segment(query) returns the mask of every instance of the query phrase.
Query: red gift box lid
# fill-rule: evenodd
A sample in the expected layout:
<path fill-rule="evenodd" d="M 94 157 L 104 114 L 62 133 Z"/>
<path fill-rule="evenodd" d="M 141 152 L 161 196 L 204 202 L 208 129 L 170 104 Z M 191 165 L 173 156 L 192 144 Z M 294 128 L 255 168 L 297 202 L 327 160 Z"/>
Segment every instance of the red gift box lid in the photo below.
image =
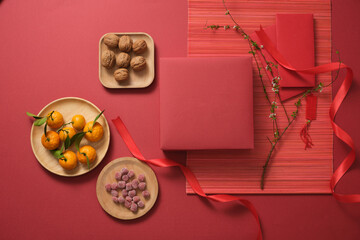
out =
<path fill-rule="evenodd" d="M 241 56 L 239 57 L 225 57 L 167 58 L 160 59 L 160 71 L 159 75 L 160 87 L 160 145 L 163 150 L 189 150 L 212 149 L 249 149 L 254 147 L 253 111 L 253 95 L 252 62 L 251 56 Z"/>

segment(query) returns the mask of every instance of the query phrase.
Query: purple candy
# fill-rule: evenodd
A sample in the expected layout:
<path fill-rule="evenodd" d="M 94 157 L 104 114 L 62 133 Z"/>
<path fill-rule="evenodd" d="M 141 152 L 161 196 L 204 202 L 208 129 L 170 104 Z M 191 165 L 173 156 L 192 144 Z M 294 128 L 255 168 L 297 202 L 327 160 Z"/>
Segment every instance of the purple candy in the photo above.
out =
<path fill-rule="evenodd" d="M 128 191 L 132 190 L 132 184 L 130 183 L 126 183 L 126 190 Z"/>
<path fill-rule="evenodd" d="M 138 196 L 134 196 L 133 198 L 133 202 L 135 202 L 135 203 L 140 201 L 140 197 Z"/>
<path fill-rule="evenodd" d="M 140 182 L 138 186 L 138 187 L 140 190 L 144 190 L 146 187 L 146 183 L 144 182 Z"/>
<path fill-rule="evenodd" d="M 136 179 L 135 179 L 130 183 L 132 184 L 132 188 L 135 189 L 137 189 L 139 184 L 139 181 Z"/>
<path fill-rule="evenodd" d="M 131 202 L 132 201 L 132 197 L 128 196 L 127 197 L 126 195 L 125 200 Z"/>
<path fill-rule="evenodd" d="M 138 207 L 136 203 L 131 203 L 130 209 L 132 212 L 136 212 L 137 211 L 137 207 Z"/>
<path fill-rule="evenodd" d="M 116 180 L 119 181 L 120 181 L 122 176 L 121 172 L 116 172 L 115 177 Z"/>
<path fill-rule="evenodd" d="M 128 181 L 129 179 L 128 175 L 123 175 L 122 178 L 123 181 Z"/>
<path fill-rule="evenodd" d="M 135 176 L 135 175 L 134 171 L 130 170 L 127 175 L 128 175 L 129 178 L 131 178 Z"/>
<path fill-rule="evenodd" d="M 144 182 L 145 180 L 145 175 L 143 174 L 139 174 L 138 179 L 140 182 Z"/>
<path fill-rule="evenodd" d="M 118 202 L 122 204 L 125 202 L 125 198 L 123 196 L 119 196 L 118 198 Z"/>
<path fill-rule="evenodd" d="M 123 197 L 126 197 L 128 195 L 128 191 L 125 189 L 123 189 L 121 193 Z"/>
<path fill-rule="evenodd" d="M 119 201 L 117 197 L 113 196 L 112 199 L 114 203 L 119 203 Z"/>
<path fill-rule="evenodd" d="M 129 172 L 127 168 L 122 168 L 121 170 L 121 174 L 124 175 L 125 175 Z"/>
<path fill-rule="evenodd" d="M 128 196 L 133 197 L 136 195 L 136 190 L 132 190 L 128 192 Z"/>
<path fill-rule="evenodd" d="M 150 197 L 150 192 L 148 190 L 144 190 L 142 193 L 143 197 L 148 198 Z"/>
<path fill-rule="evenodd" d="M 124 205 L 126 208 L 130 208 L 132 203 L 133 202 L 126 201 L 125 199 Z"/>
<path fill-rule="evenodd" d="M 111 184 L 106 184 L 105 187 L 106 191 L 109 192 L 111 191 Z"/>
<path fill-rule="evenodd" d="M 143 208 L 145 205 L 141 200 L 137 202 L 138 207 Z"/>
<path fill-rule="evenodd" d="M 124 189 L 125 187 L 125 183 L 126 185 L 125 181 L 119 181 L 117 187 L 120 189 Z"/>
<path fill-rule="evenodd" d="M 118 189 L 117 188 L 117 183 L 112 183 L 111 185 L 111 189 L 114 190 Z"/>
<path fill-rule="evenodd" d="M 111 190 L 111 195 L 114 197 L 118 197 L 118 191 L 114 190 Z"/>

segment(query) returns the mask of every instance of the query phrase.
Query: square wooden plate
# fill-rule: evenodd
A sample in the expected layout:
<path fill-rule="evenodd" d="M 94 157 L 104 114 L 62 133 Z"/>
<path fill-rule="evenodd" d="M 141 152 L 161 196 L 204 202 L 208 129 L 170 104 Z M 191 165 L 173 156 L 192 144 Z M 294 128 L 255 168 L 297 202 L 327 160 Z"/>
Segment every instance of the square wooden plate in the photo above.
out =
<path fill-rule="evenodd" d="M 126 33 L 113 33 L 120 37 L 123 35 L 127 35 L 134 41 L 141 39 L 145 40 L 147 44 L 147 49 L 144 53 L 140 54 L 136 54 L 132 51 L 129 53 L 132 58 L 136 56 L 143 56 L 146 60 L 147 65 L 145 69 L 139 72 L 136 72 L 131 69 L 131 67 L 128 67 L 129 73 L 129 79 L 125 81 L 120 83 L 116 81 L 113 75 L 114 71 L 119 67 L 115 65 L 113 68 L 109 69 L 106 68 L 101 65 L 101 57 L 102 51 L 108 49 L 114 51 L 116 56 L 121 52 L 118 48 L 114 49 L 110 49 L 105 45 L 103 40 L 105 35 L 100 38 L 99 45 L 99 79 L 103 86 L 107 88 L 144 88 L 149 86 L 153 82 L 155 74 L 154 47 L 154 42 L 151 36 L 146 33 L 140 32 L 128 32 Z"/>

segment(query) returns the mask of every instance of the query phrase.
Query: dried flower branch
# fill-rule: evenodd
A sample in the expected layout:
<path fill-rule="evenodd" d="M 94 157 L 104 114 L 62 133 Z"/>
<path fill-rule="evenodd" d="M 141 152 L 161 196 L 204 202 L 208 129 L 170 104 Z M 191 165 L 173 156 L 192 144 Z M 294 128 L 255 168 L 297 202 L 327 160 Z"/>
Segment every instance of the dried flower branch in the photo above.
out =
<path fill-rule="evenodd" d="M 339 68 L 335 77 L 329 84 L 325 85 L 320 82 L 317 86 L 312 89 L 308 90 L 298 98 L 294 104 L 296 108 L 289 117 L 285 106 L 279 96 L 279 81 L 281 78 L 277 70 L 278 69 L 278 65 L 270 61 L 268 61 L 262 51 L 263 47 L 262 45 L 259 46 L 243 29 L 236 21 L 227 7 L 224 0 L 222 0 L 225 10 L 225 15 L 229 16 L 232 21 L 234 25 L 232 29 L 239 32 L 244 39 L 248 41 L 250 52 L 249 50 L 249 54 L 252 54 L 256 64 L 257 70 L 264 93 L 266 99 L 269 104 L 270 108 L 270 112 L 269 117 L 273 122 L 273 139 L 268 138 L 271 147 L 264 165 L 263 166 L 260 185 L 261 189 L 264 189 L 265 178 L 267 169 L 269 163 L 274 150 L 277 144 L 296 119 L 301 105 L 302 100 L 308 95 L 315 92 L 321 93 L 323 89 L 332 85 L 337 79 L 339 75 L 341 64 L 340 56 L 338 51 L 335 52 L 339 57 Z M 272 78 L 271 80 L 273 95 L 274 93 L 274 99 L 272 102 L 270 99 L 269 94 L 266 88 L 258 59 L 256 53 L 260 56 L 265 63 L 266 63 L 265 70 L 269 72 Z M 276 111 L 279 105 L 281 105 L 289 124 L 281 131 L 278 126 L 277 121 L 277 115 Z M 222 28 L 226 30 L 231 28 L 230 25 L 207 25 L 206 23 L 205 28 L 215 30 Z"/>

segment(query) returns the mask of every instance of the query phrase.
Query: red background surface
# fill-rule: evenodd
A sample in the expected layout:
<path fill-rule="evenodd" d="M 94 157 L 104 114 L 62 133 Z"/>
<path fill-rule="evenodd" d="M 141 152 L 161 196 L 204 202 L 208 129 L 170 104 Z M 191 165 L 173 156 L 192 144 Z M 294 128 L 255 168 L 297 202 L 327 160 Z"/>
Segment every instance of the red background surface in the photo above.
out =
<path fill-rule="evenodd" d="M 130 155 L 111 122 L 110 127 L 112 132 L 110 149 L 104 161 L 93 171 L 81 177 L 71 178 L 58 177 L 44 170 L 33 156 L 29 140 L 32 121 L 25 115 L 26 111 L 37 113 L 46 104 L 60 97 L 73 96 L 81 97 L 91 101 L 101 109 L 105 108 L 108 121 L 120 114 L 145 157 L 165 157 L 159 146 L 159 89 L 156 80 L 148 89 L 130 90 L 108 90 L 102 87 L 98 79 L 98 40 L 106 32 L 145 31 L 155 40 L 157 64 L 160 57 L 186 56 L 187 42 L 187 1 L 148 1 L 144 0 L 124 1 L 72 1 L 68 0 L 34 1 L 3 0 L 0 5 L 0 102 L 2 116 L 0 148 L 1 155 L 0 200 L 0 239 L 107 239 L 124 236 L 130 237 L 139 234 L 150 239 L 216 239 L 223 238 L 254 239 L 257 233 L 256 224 L 249 211 L 235 204 L 220 204 L 186 195 L 184 178 L 178 169 L 161 169 L 154 167 L 160 186 L 158 202 L 151 211 L 141 219 L 126 222 L 116 220 L 105 213 L 98 204 L 95 192 L 96 179 L 102 168 L 113 159 Z M 265 239 L 360 239 L 360 204 L 340 204 L 330 195 L 284 195 L 254 196 L 250 195 L 245 197 L 253 202 L 261 218 Z M 357 149 L 357 162 L 336 189 L 340 192 L 359 192 L 360 186 L 360 129 L 359 120 L 360 86 L 359 48 L 360 34 L 358 30 L 360 2 L 356 0 L 335 0 L 333 4 L 333 47 L 341 52 L 342 61 L 353 68 L 355 76 L 353 87 L 338 114 L 337 122 L 353 136 Z M 348 150 L 342 143 L 335 139 L 334 162 L 336 168 Z M 185 152 L 173 152 L 165 155 L 180 162 L 185 163 Z"/>

